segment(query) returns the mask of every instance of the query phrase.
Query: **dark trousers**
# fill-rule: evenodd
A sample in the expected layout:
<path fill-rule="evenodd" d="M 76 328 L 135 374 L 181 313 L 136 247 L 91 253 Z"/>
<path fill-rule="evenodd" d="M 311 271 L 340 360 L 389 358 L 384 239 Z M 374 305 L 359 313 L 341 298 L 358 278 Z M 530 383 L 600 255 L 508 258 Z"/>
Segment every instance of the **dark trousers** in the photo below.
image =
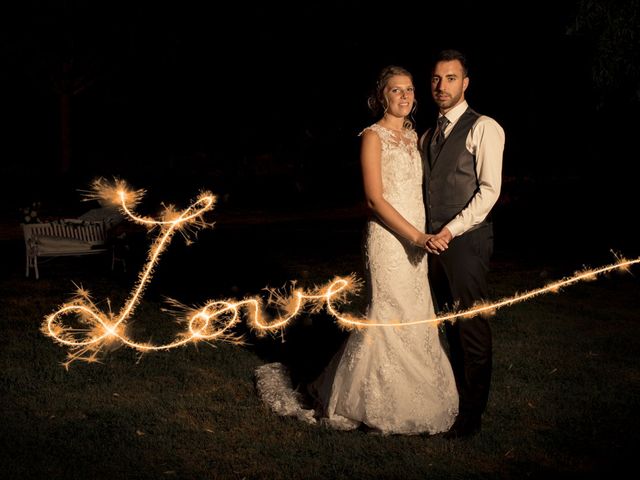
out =
<path fill-rule="evenodd" d="M 453 239 L 444 253 L 429 256 L 429 275 L 436 311 L 440 313 L 448 309 L 464 310 L 488 298 L 487 274 L 489 269 L 489 262 L 493 249 L 493 230 L 491 224 L 486 224 Z M 446 333 L 449 346 L 450 358 L 460 398 L 460 416 L 470 416 L 479 418 L 486 408 L 489 392 L 492 368 L 492 337 L 489 323 L 486 317 L 477 316 L 470 318 L 459 318 L 454 323 L 446 322 Z"/>

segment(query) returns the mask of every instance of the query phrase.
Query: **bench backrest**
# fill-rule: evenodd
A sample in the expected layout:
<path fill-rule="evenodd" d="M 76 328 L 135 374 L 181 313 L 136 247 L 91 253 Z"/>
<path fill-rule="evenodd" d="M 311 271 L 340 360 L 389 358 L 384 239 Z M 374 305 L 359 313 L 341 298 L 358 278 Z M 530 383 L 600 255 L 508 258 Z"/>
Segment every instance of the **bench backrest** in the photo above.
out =
<path fill-rule="evenodd" d="M 52 237 L 77 240 L 94 244 L 100 244 L 105 242 L 106 238 L 105 222 L 68 221 L 59 221 L 46 223 L 22 224 L 25 241 L 28 245 L 30 240 L 34 241 L 39 237 Z"/>

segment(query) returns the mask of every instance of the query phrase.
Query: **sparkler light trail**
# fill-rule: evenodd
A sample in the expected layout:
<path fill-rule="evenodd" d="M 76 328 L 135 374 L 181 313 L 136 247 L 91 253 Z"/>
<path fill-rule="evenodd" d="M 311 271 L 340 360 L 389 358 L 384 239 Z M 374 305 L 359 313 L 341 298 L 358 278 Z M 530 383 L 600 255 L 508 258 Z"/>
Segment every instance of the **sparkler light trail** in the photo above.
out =
<path fill-rule="evenodd" d="M 149 251 L 148 258 L 142 269 L 131 293 L 118 314 L 101 312 L 85 289 L 78 288 L 76 296 L 46 317 L 42 326 L 42 332 L 69 349 L 65 367 L 76 360 L 96 361 L 100 353 L 117 343 L 126 345 L 140 352 L 168 350 L 195 342 L 220 340 L 237 342 L 241 340 L 232 328 L 242 320 L 244 311 L 250 327 L 258 333 L 282 331 L 294 318 L 304 312 L 315 313 L 325 308 L 343 328 L 398 327 L 425 324 L 437 324 L 444 321 L 452 322 L 478 315 L 492 315 L 497 309 L 529 300 L 535 296 L 558 291 L 565 287 L 582 281 L 593 280 L 599 275 L 615 270 L 628 270 L 631 266 L 640 262 L 640 258 L 629 260 L 619 257 L 615 263 L 595 269 L 586 269 L 540 288 L 494 302 L 477 305 L 467 310 L 455 311 L 439 316 L 411 321 L 375 322 L 338 311 L 339 306 L 347 302 L 347 294 L 359 291 L 362 282 L 353 276 L 335 278 L 325 285 L 309 290 L 293 289 L 287 294 L 271 288 L 267 304 L 273 306 L 281 313 L 271 319 L 259 298 L 247 298 L 239 301 L 213 300 L 198 308 L 189 308 L 172 299 L 169 304 L 182 313 L 182 319 L 188 328 L 169 343 L 153 344 L 134 341 L 126 333 L 126 322 L 133 314 L 142 297 L 145 287 L 150 281 L 161 256 L 176 232 L 181 232 L 188 241 L 190 232 L 212 225 L 204 221 L 204 215 L 215 206 L 215 196 L 205 191 L 187 208 L 180 213 L 172 206 L 167 207 L 159 220 L 137 215 L 133 210 L 144 194 L 144 190 L 130 191 L 124 181 L 116 180 L 113 184 L 99 178 L 93 184 L 86 199 L 100 199 L 115 204 L 133 221 L 152 229 L 160 230 Z M 76 321 L 83 327 L 78 329 L 65 328 L 61 319 L 75 314 Z"/>

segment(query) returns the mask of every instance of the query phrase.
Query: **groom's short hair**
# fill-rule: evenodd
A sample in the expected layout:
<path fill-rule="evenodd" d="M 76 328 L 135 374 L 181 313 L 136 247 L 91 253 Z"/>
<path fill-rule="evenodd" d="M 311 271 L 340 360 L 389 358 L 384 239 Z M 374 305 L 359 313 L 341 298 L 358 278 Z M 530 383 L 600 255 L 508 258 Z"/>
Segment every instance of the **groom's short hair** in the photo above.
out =
<path fill-rule="evenodd" d="M 467 60 L 464 54 L 457 50 L 453 49 L 445 49 L 438 53 L 435 59 L 434 66 L 438 63 L 444 61 L 449 61 L 458 60 L 461 64 L 463 71 L 464 76 L 467 77 L 468 75 Z"/>

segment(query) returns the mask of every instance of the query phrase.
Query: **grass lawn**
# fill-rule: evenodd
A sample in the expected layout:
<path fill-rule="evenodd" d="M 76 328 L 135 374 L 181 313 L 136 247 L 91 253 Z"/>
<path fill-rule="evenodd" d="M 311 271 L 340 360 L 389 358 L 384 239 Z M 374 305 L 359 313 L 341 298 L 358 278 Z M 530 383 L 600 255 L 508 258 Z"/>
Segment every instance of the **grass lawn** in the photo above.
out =
<path fill-rule="evenodd" d="M 2 412 L 0 463 L 1 478 L 84 479 L 298 479 L 551 478 L 613 478 L 626 467 L 634 465 L 639 438 L 640 374 L 640 284 L 637 266 L 628 274 L 617 273 L 498 311 L 492 321 L 494 336 L 494 374 L 490 400 L 481 433 L 468 440 L 448 441 L 436 436 L 379 436 L 358 432 L 337 432 L 272 415 L 256 397 L 253 372 L 258 365 L 274 359 L 285 360 L 304 375 L 313 376 L 345 337 L 325 314 L 301 318 L 280 338 L 247 336 L 247 345 L 201 344 L 143 356 L 125 347 L 112 350 L 97 363 L 77 362 L 63 369 L 66 351 L 39 331 L 43 318 L 67 300 L 75 282 L 90 290 L 102 309 L 109 297 L 115 311 L 129 292 L 144 252 L 133 250 L 128 272 L 109 272 L 105 258 L 57 259 L 41 266 L 41 280 L 24 278 L 22 245 L 8 241 L 2 259 L 6 272 L 0 280 L 0 404 Z M 297 279 L 302 287 L 326 282 L 336 275 L 361 274 L 359 243 L 360 225 L 338 220 L 325 229 L 308 223 L 219 228 L 201 234 L 201 239 L 189 248 L 175 238 L 130 325 L 137 338 L 159 342 L 181 330 L 161 308 L 166 295 L 188 304 L 200 304 L 209 299 L 261 294 L 261 288 Z M 518 262 L 497 253 L 490 277 L 494 299 L 533 289 L 572 273 L 582 265 L 569 259 L 549 265 L 539 262 Z M 355 298 L 351 308 L 361 309 L 365 299 Z"/>

